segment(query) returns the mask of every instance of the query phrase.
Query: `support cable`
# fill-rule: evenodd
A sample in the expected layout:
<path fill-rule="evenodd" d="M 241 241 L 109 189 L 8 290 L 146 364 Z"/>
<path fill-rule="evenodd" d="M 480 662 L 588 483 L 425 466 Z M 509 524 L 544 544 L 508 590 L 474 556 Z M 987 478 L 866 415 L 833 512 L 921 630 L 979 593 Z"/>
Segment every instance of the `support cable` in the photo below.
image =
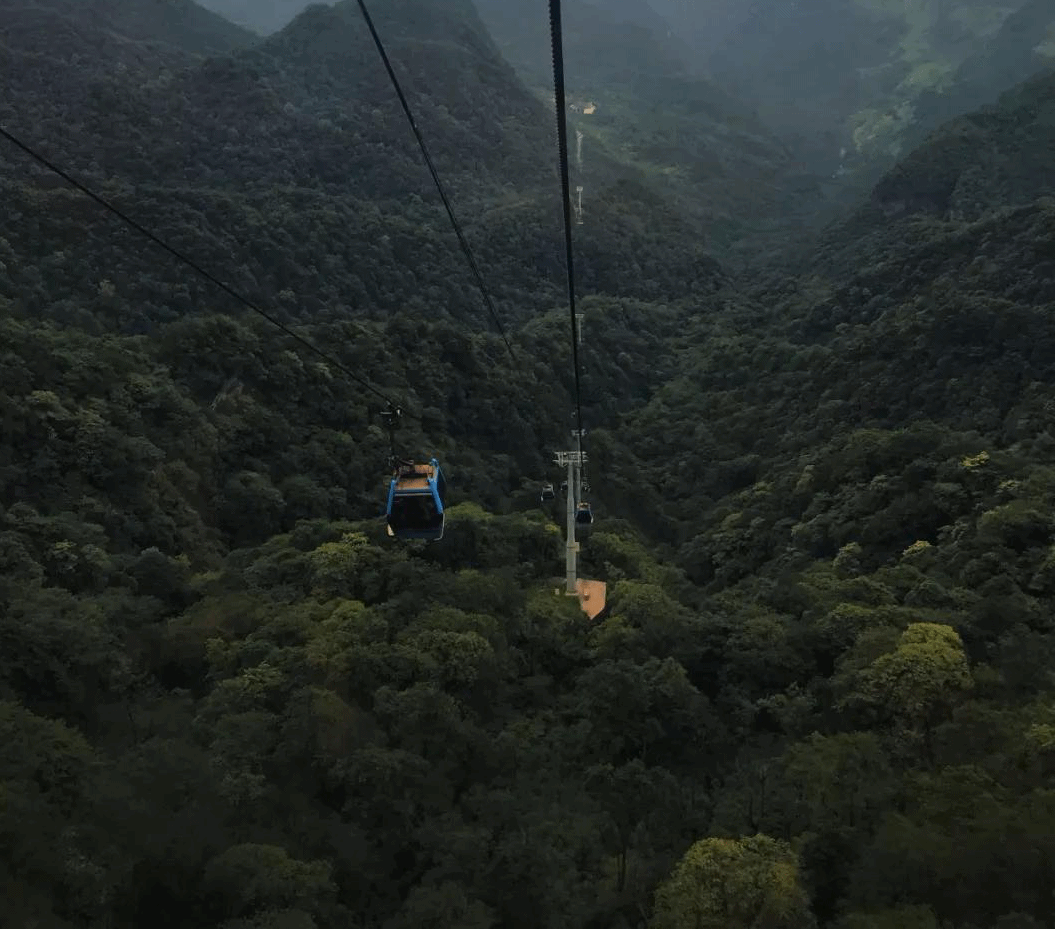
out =
<path fill-rule="evenodd" d="M 562 33 L 560 0 L 549 0 L 549 5 L 559 153 L 566 253 L 567 280 L 570 314 L 572 354 L 574 372 L 577 449 L 582 457 L 583 425 L 581 403 L 581 385 L 578 343 L 578 323 L 576 314 L 571 211 L 568 154 Z"/>
<path fill-rule="evenodd" d="M 358 0 L 358 4 L 366 24 L 416 139 L 460 245 L 475 278 L 485 304 L 513 361 L 517 363 L 517 358 L 506 334 L 480 270 L 456 217 L 422 135 L 415 120 L 406 97 L 390 62 L 389 58 L 364 1 Z"/>
<path fill-rule="evenodd" d="M 331 355 L 315 346 L 312 342 L 298 334 L 271 314 L 212 274 L 188 256 L 169 245 L 155 234 L 42 155 L 0 125 L 0 135 L 44 167 L 57 175 L 136 231 L 248 309 L 260 316 L 300 344 L 307 348 L 361 387 L 386 403 L 389 408 L 397 408 L 397 404 L 385 394 Z"/>

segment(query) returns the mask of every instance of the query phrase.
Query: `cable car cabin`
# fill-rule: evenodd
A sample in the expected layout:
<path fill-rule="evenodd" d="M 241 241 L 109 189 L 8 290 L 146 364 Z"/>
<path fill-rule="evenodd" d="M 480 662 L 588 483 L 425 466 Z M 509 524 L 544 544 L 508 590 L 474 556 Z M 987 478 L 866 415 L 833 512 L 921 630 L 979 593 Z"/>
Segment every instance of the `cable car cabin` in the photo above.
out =
<path fill-rule="evenodd" d="M 575 515 L 576 524 L 588 526 L 593 523 L 593 517 L 591 508 L 589 503 L 583 502 L 578 504 L 577 511 Z"/>
<path fill-rule="evenodd" d="M 543 502 L 553 500 L 555 496 L 553 483 L 543 483 L 540 495 L 540 501 Z"/>
<path fill-rule="evenodd" d="M 418 539 L 436 542 L 442 538 L 445 518 L 444 513 L 445 481 L 437 459 L 433 458 L 428 464 L 401 462 L 397 467 L 390 484 L 386 515 L 388 535 L 400 539 Z"/>

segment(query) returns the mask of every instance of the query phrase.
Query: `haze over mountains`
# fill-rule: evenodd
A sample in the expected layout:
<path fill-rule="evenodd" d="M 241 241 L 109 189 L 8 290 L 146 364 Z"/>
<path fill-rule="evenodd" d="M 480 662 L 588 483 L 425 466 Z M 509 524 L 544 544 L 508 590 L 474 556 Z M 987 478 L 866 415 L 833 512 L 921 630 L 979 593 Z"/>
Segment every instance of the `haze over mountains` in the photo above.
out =
<path fill-rule="evenodd" d="M 701 232 L 711 250 L 738 264 L 752 261 L 755 252 L 781 252 L 852 206 L 895 161 L 947 118 L 995 100 L 997 94 L 1052 63 L 1053 10 L 1044 0 L 971 0 L 937 5 L 925 0 L 890 5 L 876 0 L 733 4 L 719 0 L 698 4 L 667 0 L 566 0 L 563 7 L 567 79 L 573 99 L 596 104 L 590 116 L 573 113 L 571 131 L 577 134 L 573 186 L 583 186 L 582 207 L 601 219 L 614 199 L 611 184 L 631 178 L 668 201 L 680 219 Z M 521 80 L 545 106 L 551 77 L 547 5 L 529 0 L 477 0 L 477 9 L 500 52 Z M 266 33 L 297 6 L 259 6 L 253 27 Z M 755 247 L 744 247 L 748 236 L 756 237 Z"/>
<path fill-rule="evenodd" d="M 237 23 L 262 35 L 268 35 L 284 27 L 299 13 L 311 4 L 312 0 L 207 0 L 202 5 L 222 15 L 231 21 Z"/>
<path fill-rule="evenodd" d="M 808 152 L 816 146 L 820 158 L 829 132 L 833 148 L 847 148 L 847 162 L 881 163 L 903 151 L 904 135 L 914 130 L 920 96 L 928 93 L 942 95 L 953 92 L 959 67 L 999 34 L 1006 18 L 1020 6 L 1042 8 L 1036 0 L 1021 5 L 981 1 L 938 5 L 927 1 L 890 5 L 880 3 L 809 0 L 789 4 L 749 6 L 751 13 L 708 60 L 709 71 L 723 78 L 729 88 L 757 106 L 764 119 L 787 136 L 799 137 Z M 1041 66 L 1031 47 L 1044 41 L 1044 32 L 1005 43 L 1000 50 L 1012 84 L 1027 77 Z M 1051 35 L 1052 8 L 1048 5 L 1047 24 Z M 973 99 L 971 107 L 993 100 Z"/>
<path fill-rule="evenodd" d="M 573 181 L 584 188 L 582 223 L 573 226 L 582 404 L 594 525 L 580 541 L 580 573 L 608 584 L 606 611 L 590 619 L 559 589 L 566 543 L 554 450 L 566 448 L 576 396 L 544 5 L 528 21 L 499 0 L 371 0 L 372 11 L 496 303 L 502 336 L 484 307 L 354 2 L 312 6 L 274 31 L 286 8 L 254 4 L 260 35 L 177 0 L 0 0 L 0 123 L 287 326 L 261 319 L 0 138 L 0 925 L 45 929 L 686 929 L 1046 929 L 1053 920 L 1053 83 L 1051 66 L 1016 83 L 1052 16 L 1040 5 L 798 2 L 781 11 L 782 38 L 754 6 L 565 2 Z M 390 540 L 383 516 L 393 454 L 439 459 L 448 482 L 442 543 Z M 378 414 L 392 401 L 408 412 L 393 442 Z M 738 91 L 710 63 L 737 48 Z M 839 49 L 814 59 L 836 28 L 865 28 Z M 969 24 L 947 48 L 941 18 Z"/>
<path fill-rule="evenodd" d="M 252 43 L 255 38 L 253 34 L 191 0 L 168 0 L 164 3 L 130 3 L 125 0 L 35 0 L 28 2 L 5 1 L 1 7 L 5 14 L 0 23 L 4 39 L 13 49 L 28 53 L 35 50 L 40 53 L 48 47 L 46 43 L 47 30 L 67 31 L 74 24 L 87 28 L 93 36 L 107 35 L 112 39 L 118 37 L 148 46 L 152 53 L 164 55 L 174 50 L 198 56 L 218 55 Z"/>

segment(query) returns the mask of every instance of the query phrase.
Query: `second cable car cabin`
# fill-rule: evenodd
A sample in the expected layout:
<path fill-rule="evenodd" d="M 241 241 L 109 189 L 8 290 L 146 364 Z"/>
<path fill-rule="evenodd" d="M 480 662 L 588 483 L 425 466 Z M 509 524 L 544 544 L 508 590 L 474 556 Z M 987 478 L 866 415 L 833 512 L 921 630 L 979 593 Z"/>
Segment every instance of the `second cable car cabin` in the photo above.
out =
<path fill-rule="evenodd" d="M 444 502 L 445 498 L 445 481 L 437 459 L 433 458 L 429 463 L 400 462 L 396 467 L 390 485 L 386 514 L 388 535 L 399 539 L 437 541 L 442 538 L 445 518 Z"/>

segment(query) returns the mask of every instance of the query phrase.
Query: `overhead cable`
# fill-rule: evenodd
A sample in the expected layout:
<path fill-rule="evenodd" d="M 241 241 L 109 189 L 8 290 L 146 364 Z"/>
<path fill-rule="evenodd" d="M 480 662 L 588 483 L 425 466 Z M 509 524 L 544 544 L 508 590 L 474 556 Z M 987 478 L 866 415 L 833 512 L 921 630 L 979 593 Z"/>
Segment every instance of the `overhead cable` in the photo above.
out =
<path fill-rule="evenodd" d="M 358 0 L 358 4 L 366 24 L 416 139 L 460 245 L 475 278 L 485 304 L 514 362 L 517 358 L 506 334 L 480 270 L 454 212 L 429 152 L 389 58 L 364 1 Z"/>
<path fill-rule="evenodd" d="M 398 405 L 385 394 L 330 354 L 322 350 L 246 297 L 208 271 L 188 256 L 171 246 L 155 234 L 15 136 L 0 125 L 0 135 L 40 164 L 60 177 L 139 233 L 248 309 L 260 316 L 300 344 L 307 348 L 343 374 L 392 408 Z"/>
<path fill-rule="evenodd" d="M 571 208 L 568 153 L 562 32 L 560 0 L 549 0 L 553 66 L 563 209 L 568 293 L 570 314 L 572 357 L 573 362 L 578 451 L 582 454 L 583 425 L 581 403 L 581 382 L 578 343 L 578 324 L 575 301 L 575 280 L 573 254 Z"/>

